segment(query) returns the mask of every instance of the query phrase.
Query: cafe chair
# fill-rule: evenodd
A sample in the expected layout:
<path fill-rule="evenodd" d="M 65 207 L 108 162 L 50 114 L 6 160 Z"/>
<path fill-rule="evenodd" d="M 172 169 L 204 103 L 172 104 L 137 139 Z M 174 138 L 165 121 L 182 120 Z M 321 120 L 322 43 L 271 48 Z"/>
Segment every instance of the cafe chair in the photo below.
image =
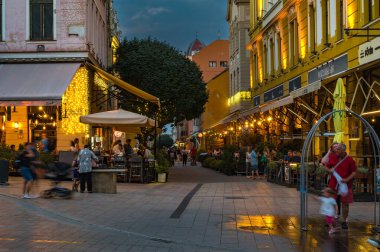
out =
<path fill-rule="evenodd" d="M 132 182 L 137 181 L 143 183 L 143 159 L 139 157 L 132 157 L 134 158 L 130 158 L 128 162 L 129 162 L 129 182 Z"/>

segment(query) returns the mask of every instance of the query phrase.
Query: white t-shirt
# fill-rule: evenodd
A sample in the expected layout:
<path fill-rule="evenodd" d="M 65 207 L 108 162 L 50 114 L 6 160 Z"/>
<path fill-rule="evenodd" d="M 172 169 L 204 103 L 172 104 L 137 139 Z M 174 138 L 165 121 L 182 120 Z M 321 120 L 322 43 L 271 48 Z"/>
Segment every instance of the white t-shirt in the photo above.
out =
<path fill-rule="evenodd" d="M 247 151 L 246 154 L 246 163 L 250 163 L 251 161 L 250 152 Z"/>
<path fill-rule="evenodd" d="M 335 216 L 335 205 L 337 204 L 334 198 L 330 197 L 331 198 L 324 197 L 320 197 L 320 199 L 322 203 L 320 208 L 320 212 L 322 215 L 331 216 Z"/>

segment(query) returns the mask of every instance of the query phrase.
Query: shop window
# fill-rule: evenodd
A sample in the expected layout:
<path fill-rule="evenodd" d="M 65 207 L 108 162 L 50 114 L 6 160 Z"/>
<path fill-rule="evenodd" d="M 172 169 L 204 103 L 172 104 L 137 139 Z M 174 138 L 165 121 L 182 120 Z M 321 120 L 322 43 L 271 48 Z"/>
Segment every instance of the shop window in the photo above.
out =
<path fill-rule="evenodd" d="M 227 61 L 220 61 L 220 67 L 227 67 L 228 65 Z"/>
<path fill-rule="evenodd" d="M 209 61 L 209 67 L 214 68 L 218 67 L 217 66 L 217 62 L 215 61 Z"/>
<path fill-rule="evenodd" d="M 315 19 L 315 15 L 316 15 L 314 6 L 315 5 L 311 4 L 309 6 L 309 41 L 310 51 L 312 54 L 313 56 L 316 52 L 316 30 L 315 23 L 316 25 Z"/>
<path fill-rule="evenodd" d="M 31 33 L 30 40 L 53 40 L 53 0 L 30 0 L 30 35 Z"/>
<path fill-rule="evenodd" d="M 293 66 L 297 65 L 298 64 L 299 54 L 298 32 L 298 26 L 297 19 L 293 19 L 289 24 L 289 53 L 290 65 Z"/>

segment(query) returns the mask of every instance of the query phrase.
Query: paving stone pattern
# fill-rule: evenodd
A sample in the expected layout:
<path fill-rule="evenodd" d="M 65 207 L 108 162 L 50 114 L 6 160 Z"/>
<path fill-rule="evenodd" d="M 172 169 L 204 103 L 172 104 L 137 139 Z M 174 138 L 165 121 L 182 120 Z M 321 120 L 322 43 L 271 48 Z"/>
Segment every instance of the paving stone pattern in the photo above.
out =
<path fill-rule="evenodd" d="M 333 235 L 328 235 L 323 216 L 319 216 L 319 199 L 313 195 L 309 195 L 308 220 L 309 232 L 300 231 L 299 215 L 300 211 L 299 192 L 295 189 L 269 183 L 262 179 L 252 180 L 242 176 L 226 176 L 206 168 L 178 165 L 171 169 L 168 183 L 139 184 L 135 183 L 118 183 L 118 194 L 100 194 L 76 193 L 72 199 L 21 199 L 20 195 L 22 183 L 21 177 L 10 177 L 10 186 L 0 186 L 0 251 L 187 251 L 304 251 L 376 251 L 365 241 L 370 237 L 379 237 L 371 232 L 374 203 L 356 202 L 351 207 L 349 230 L 341 230 Z M 50 180 L 39 180 L 34 189 L 36 193 L 50 187 Z M 190 201 L 174 218 L 170 218 L 186 197 L 190 197 Z M 62 182 L 63 187 L 71 188 L 71 182 Z M 198 184 L 202 185 L 192 194 L 188 195 Z"/>

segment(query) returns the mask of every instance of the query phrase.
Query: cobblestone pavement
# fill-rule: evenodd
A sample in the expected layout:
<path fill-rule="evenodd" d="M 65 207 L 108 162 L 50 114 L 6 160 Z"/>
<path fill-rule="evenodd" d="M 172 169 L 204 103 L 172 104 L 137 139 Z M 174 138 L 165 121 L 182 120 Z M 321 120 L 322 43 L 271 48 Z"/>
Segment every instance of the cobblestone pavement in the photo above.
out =
<path fill-rule="evenodd" d="M 295 189 L 269 183 L 262 179 L 252 180 L 242 176 L 227 176 L 202 167 L 176 166 L 170 170 L 169 183 L 138 184 L 134 183 L 118 183 L 118 194 L 82 194 L 76 193 L 72 199 L 20 199 L 22 181 L 21 177 L 10 177 L 10 186 L 0 186 L 0 251 L 269 251 L 376 251 L 365 241 L 370 237 L 377 237 L 370 232 L 373 216 L 374 204 L 359 202 L 353 204 L 351 208 L 349 230 L 342 230 L 329 237 L 325 226 L 323 217 L 318 214 L 319 202 L 316 196 L 309 195 L 309 231 L 305 232 L 299 230 L 299 192 Z M 49 187 L 50 180 L 40 180 L 34 189 L 37 193 Z M 63 182 L 63 186 L 70 188 L 71 182 Z"/>

